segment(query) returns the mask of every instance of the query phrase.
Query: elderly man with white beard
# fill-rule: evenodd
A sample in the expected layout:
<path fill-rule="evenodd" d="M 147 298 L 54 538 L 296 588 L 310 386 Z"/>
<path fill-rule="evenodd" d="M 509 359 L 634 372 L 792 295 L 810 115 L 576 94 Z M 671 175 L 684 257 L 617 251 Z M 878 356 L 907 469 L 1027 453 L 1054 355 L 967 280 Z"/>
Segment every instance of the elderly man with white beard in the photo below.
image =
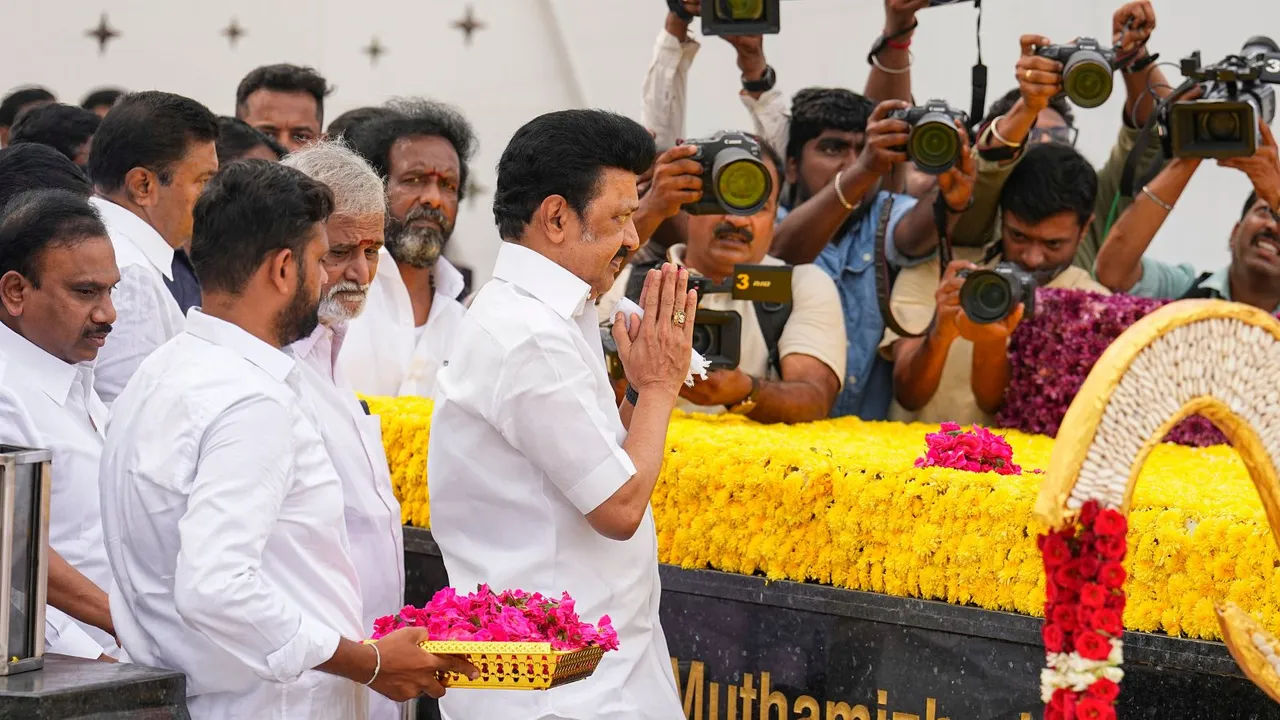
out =
<path fill-rule="evenodd" d="M 454 228 L 460 200 L 465 196 L 469 161 L 476 144 L 471 127 L 458 111 L 446 105 L 421 99 L 401 99 L 387 104 L 387 113 L 347 131 L 352 146 L 386 181 L 387 200 L 386 247 L 382 255 L 386 269 L 372 280 L 367 311 L 351 327 L 341 363 L 355 390 L 372 395 L 434 395 L 437 372 L 449 356 L 464 309 L 457 299 L 463 288 L 463 276 L 442 255 Z"/>
<path fill-rule="evenodd" d="M 394 497 L 387 460 L 382 446 L 379 418 L 367 414 L 338 367 L 337 359 L 344 342 L 348 322 L 361 314 L 371 282 L 375 276 L 384 239 L 385 199 L 381 180 L 363 159 L 339 142 L 321 142 L 287 156 L 282 162 L 327 185 L 334 192 L 335 209 L 325 225 L 330 247 L 323 261 L 327 275 L 318 312 L 320 324 L 312 333 L 286 349 L 298 361 L 304 390 L 316 408 L 325 446 L 343 482 L 346 525 L 362 597 L 364 630 L 369 633 L 376 618 L 397 612 L 403 606 L 404 590 L 403 542 L 399 501 Z M 401 716 L 398 705 L 382 695 L 370 695 L 370 720 L 395 720 Z"/>

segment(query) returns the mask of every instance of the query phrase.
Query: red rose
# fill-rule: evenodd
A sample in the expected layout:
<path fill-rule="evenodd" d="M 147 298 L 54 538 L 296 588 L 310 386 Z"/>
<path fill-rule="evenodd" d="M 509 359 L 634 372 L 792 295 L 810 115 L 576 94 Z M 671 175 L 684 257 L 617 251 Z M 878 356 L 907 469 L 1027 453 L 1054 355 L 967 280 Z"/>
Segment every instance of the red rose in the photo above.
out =
<path fill-rule="evenodd" d="M 1078 627 L 1085 630 L 1096 630 L 1094 616 L 1094 609 L 1083 605 L 1077 605 L 1076 610 Z"/>
<path fill-rule="evenodd" d="M 1127 574 L 1123 566 L 1117 562 L 1106 562 L 1100 568 L 1097 576 L 1100 584 L 1109 589 L 1118 589 L 1122 587 L 1127 577 Z"/>
<path fill-rule="evenodd" d="M 1102 536 L 1097 538 L 1094 544 L 1094 548 L 1099 556 L 1106 560 L 1120 561 L 1124 558 L 1127 548 L 1126 539 L 1122 536 Z"/>
<path fill-rule="evenodd" d="M 1055 624 L 1046 622 L 1042 629 L 1042 638 L 1047 652 L 1058 653 L 1063 652 L 1065 638 L 1062 628 Z"/>
<path fill-rule="evenodd" d="M 1093 557 L 1081 557 L 1072 562 L 1077 567 L 1077 572 L 1083 581 L 1090 582 L 1096 577 L 1100 567 L 1100 563 L 1098 559 Z"/>
<path fill-rule="evenodd" d="M 1113 509 L 1105 509 L 1100 511 L 1093 525 L 1094 532 L 1099 536 L 1114 537 L 1123 537 L 1127 531 L 1127 521 L 1125 517 Z"/>
<path fill-rule="evenodd" d="M 1106 659 L 1111 651 L 1111 645 L 1108 640 L 1096 632 L 1086 631 L 1077 634 L 1075 638 L 1075 650 L 1085 659 L 1101 661 Z"/>
<path fill-rule="evenodd" d="M 1091 500 L 1082 505 L 1080 516 L 1080 521 L 1083 526 L 1087 527 L 1092 526 L 1098 515 L 1099 511 L 1099 506 L 1097 500 Z"/>
<path fill-rule="evenodd" d="M 1045 567 L 1049 569 L 1055 568 L 1072 559 L 1071 549 L 1065 539 L 1059 535 L 1055 534 L 1041 537 L 1041 550 Z"/>
<path fill-rule="evenodd" d="M 1060 596 L 1060 591 L 1054 582 L 1052 576 L 1047 578 L 1045 590 L 1046 594 L 1046 606 L 1058 603 Z"/>
<path fill-rule="evenodd" d="M 1099 678 L 1092 683 L 1088 688 L 1087 695 L 1106 703 L 1112 703 L 1117 699 L 1120 692 L 1120 688 L 1118 684 L 1104 678 Z"/>
<path fill-rule="evenodd" d="M 1077 720 L 1116 720 L 1115 710 L 1111 703 L 1103 701 L 1097 698 L 1086 696 L 1077 703 L 1075 710 Z"/>
<path fill-rule="evenodd" d="M 1075 606 L 1071 605 L 1059 605 L 1052 610 L 1051 617 L 1051 622 L 1059 627 L 1065 633 L 1074 632 L 1079 626 Z"/>
<path fill-rule="evenodd" d="M 1075 694 L 1067 689 L 1056 689 L 1047 706 L 1044 716 L 1045 720 L 1076 720 L 1076 703 Z"/>
<path fill-rule="evenodd" d="M 1080 601 L 1082 605 L 1093 608 L 1100 608 L 1105 606 L 1109 592 L 1100 585 L 1093 583 L 1087 583 L 1082 586 L 1080 592 Z"/>
<path fill-rule="evenodd" d="M 1079 568 L 1075 562 L 1062 565 L 1054 571 L 1054 581 L 1060 588 L 1074 591 L 1079 589 L 1083 585 L 1084 581 L 1079 572 Z"/>
<path fill-rule="evenodd" d="M 1123 632 L 1123 626 L 1120 614 L 1113 610 L 1104 608 L 1093 611 L 1092 617 L 1092 621 L 1089 626 L 1093 629 L 1104 633 L 1113 637 L 1119 637 Z"/>
<path fill-rule="evenodd" d="M 1123 613 L 1126 602 L 1126 595 L 1122 592 L 1113 592 L 1108 596 L 1105 608 L 1112 610 L 1119 614 Z"/>

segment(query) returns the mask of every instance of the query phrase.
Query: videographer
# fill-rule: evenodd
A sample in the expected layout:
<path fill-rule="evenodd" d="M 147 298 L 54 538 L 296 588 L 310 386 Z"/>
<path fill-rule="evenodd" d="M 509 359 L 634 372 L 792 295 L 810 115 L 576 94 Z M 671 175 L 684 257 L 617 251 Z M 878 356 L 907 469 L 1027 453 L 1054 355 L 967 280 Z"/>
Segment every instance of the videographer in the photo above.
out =
<path fill-rule="evenodd" d="M 1028 149 L 1005 183 L 1000 196 L 1001 238 L 986 250 L 959 246 L 940 283 L 938 259 L 901 271 L 892 291 L 891 308 L 896 318 L 907 328 L 927 328 L 923 337 L 903 338 L 887 330 L 880 347 L 885 358 L 894 361 L 895 404 L 890 417 L 895 420 L 933 423 L 946 421 L 987 424 L 1002 402 L 1010 372 L 1007 351 L 1008 338 L 1023 316 L 1025 303 L 1007 307 L 977 323 L 962 307 L 963 273 L 993 266 L 1000 257 L 1018 273 L 1028 274 L 1027 291 L 1034 293 L 1034 287 L 1069 288 L 1108 292 L 1072 262 L 1092 220 L 1097 183 L 1097 175 L 1086 159 L 1069 146 L 1043 143 Z"/>
<path fill-rule="evenodd" d="M 997 222 L 1000 193 L 1027 147 L 1047 141 L 1075 145 L 1076 130 L 1070 108 L 1063 99 L 1063 63 L 1036 53 L 1052 44 L 1048 37 L 1031 34 L 1020 37 L 1022 51 L 1015 70 L 1019 87 L 992 105 L 978 135 L 978 178 L 973 207 L 961 218 L 952 235 L 955 245 L 984 246 L 999 236 Z M 1150 0 L 1137 0 L 1123 4 L 1112 17 L 1112 37 L 1127 94 L 1119 134 L 1105 164 L 1097 171 L 1098 189 L 1093 212 L 1095 219 L 1079 245 L 1074 263 L 1092 273 L 1096 256 L 1110 225 L 1133 201 L 1124 195 L 1120 183 L 1125 163 L 1138 138 L 1139 128 L 1146 122 L 1157 101 L 1173 91 L 1146 46 L 1156 25 L 1156 16 Z M 1148 147 L 1142 157 L 1142 167 L 1149 167 L 1159 160 L 1159 147 Z"/>
<path fill-rule="evenodd" d="M 1275 211 L 1280 208 L 1280 153 L 1270 127 L 1260 121 L 1258 150 L 1250 157 L 1222 159 L 1217 164 L 1244 172 L 1255 186 L 1229 238 L 1231 263 L 1215 272 L 1200 274 L 1189 264 L 1173 265 L 1145 256 L 1145 252 L 1202 161 L 1197 158 L 1174 158 L 1140 193 L 1133 204 L 1113 226 L 1097 257 L 1097 279 L 1112 290 L 1146 297 L 1169 298 L 1195 297 L 1224 299 L 1253 305 L 1272 313 L 1280 312 L 1280 219 Z"/>
<path fill-rule="evenodd" d="M 734 412 L 761 422 L 805 423 L 828 417 L 845 373 L 846 344 L 839 296 L 831 279 L 814 265 L 797 265 L 792 270 L 790 309 L 761 311 L 750 301 L 732 299 L 729 294 L 699 295 L 699 310 L 735 311 L 741 318 L 740 360 L 737 369 L 711 371 L 706 379 L 681 389 L 681 410 L 709 413 Z M 734 275 L 734 266 L 746 264 L 785 265 L 767 254 L 772 238 L 780 186 L 780 156 L 764 142 L 753 137 L 759 144 L 772 181 L 771 196 L 753 215 L 707 214 L 688 216 L 688 243 L 670 247 L 668 261 L 719 283 Z M 610 291 L 598 303 L 601 322 L 606 322 L 615 303 L 624 295 L 636 300 L 645 271 L 662 263 L 658 262 L 634 262 L 623 269 Z M 760 317 L 765 317 L 770 327 L 762 327 Z"/>

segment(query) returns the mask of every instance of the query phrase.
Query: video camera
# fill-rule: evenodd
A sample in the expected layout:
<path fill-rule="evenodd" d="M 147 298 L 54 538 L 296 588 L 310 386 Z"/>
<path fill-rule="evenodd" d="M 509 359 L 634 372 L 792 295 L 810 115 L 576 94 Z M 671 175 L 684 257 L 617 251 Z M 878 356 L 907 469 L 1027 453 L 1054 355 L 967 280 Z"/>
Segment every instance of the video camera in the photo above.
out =
<path fill-rule="evenodd" d="M 1276 84 L 1280 84 L 1280 48 L 1271 38 L 1256 36 L 1246 41 L 1240 54 L 1229 56 L 1220 62 L 1209 66 L 1202 66 L 1199 50 L 1181 61 L 1181 72 L 1189 82 L 1198 84 L 1202 91 L 1201 97 L 1193 100 L 1176 100 L 1161 107 L 1160 128 L 1167 156 L 1190 158 L 1227 158 L 1253 155 L 1257 149 L 1259 119 L 1270 125 L 1276 114 Z"/>
<path fill-rule="evenodd" d="M 922 106 L 893 110 L 887 115 L 891 119 L 903 120 L 911 126 L 905 151 L 920 171 L 936 175 L 944 173 L 959 162 L 962 145 L 955 119 L 959 119 L 964 126 L 968 126 L 968 117 L 964 112 L 951 108 L 945 100 L 932 99 Z"/>
<path fill-rule="evenodd" d="M 702 31 L 704 35 L 729 36 L 734 35 L 777 34 L 780 30 L 780 21 L 779 0 L 702 0 Z"/>
<path fill-rule="evenodd" d="M 984 270 L 962 270 L 956 276 L 964 279 L 960 292 L 960 304 L 966 316 L 973 322 L 979 324 L 988 324 L 1002 321 L 1009 316 L 1020 303 L 1024 305 L 1024 318 L 1034 314 L 1036 283 L 1033 276 L 1012 262 L 1003 262 L 993 268 Z"/>
<path fill-rule="evenodd" d="M 772 178 L 762 158 L 763 152 L 759 143 L 745 133 L 721 131 L 706 139 L 687 140 L 684 144 L 696 146 L 697 152 L 690 158 L 702 164 L 702 197 L 696 202 L 683 205 L 682 210 L 690 215 L 727 214 L 746 216 L 755 214 L 767 203 L 772 191 Z"/>
<path fill-rule="evenodd" d="M 1113 75 L 1116 68 L 1116 54 L 1114 50 L 1102 47 L 1095 38 L 1082 37 L 1073 43 L 1040 47 L 1035 51 L 1038 56 L 1048 58 L 1063 64 L 1063 92 L 1076 105 L 1083 108 L 1093 108 L 1103 105 L 1110 96 L 1113 88 Z"/>

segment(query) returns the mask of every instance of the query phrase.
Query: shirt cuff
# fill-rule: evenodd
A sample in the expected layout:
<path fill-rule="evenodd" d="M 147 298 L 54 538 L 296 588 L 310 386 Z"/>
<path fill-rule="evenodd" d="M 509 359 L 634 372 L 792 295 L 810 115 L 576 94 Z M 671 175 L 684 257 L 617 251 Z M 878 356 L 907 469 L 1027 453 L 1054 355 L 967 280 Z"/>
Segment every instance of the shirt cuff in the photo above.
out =
<path fill-rule="evenodd" d="M 664 61 L 669 66 L 686 65 L 691 62 L 701 46 L 692 36 L 682 42 L 664 28 L 660 32 L 655 48 L 655 61 Z"/>
<path fill-rule="evenodd" d="M 575 485 L 566 492 L 566 496 L 583 515 L 590 513 L 606 501 L 632 477 L 636 474 L 636 469 L 628 454 L 620 447 L 615 447 L 613 453 Z"/>
<path fill-rule="evenodd" d="M 315 667 L 330 659 L 336 651 L 341 638 L 338 632 L 321 623 L 310 620 L 304 614 L 297 632 L 290 641 L 267 657 L 267 665 L 272 675 L 271 679 L 277 682 L 290 682 L 298 678 L 302 673 Z"/>

